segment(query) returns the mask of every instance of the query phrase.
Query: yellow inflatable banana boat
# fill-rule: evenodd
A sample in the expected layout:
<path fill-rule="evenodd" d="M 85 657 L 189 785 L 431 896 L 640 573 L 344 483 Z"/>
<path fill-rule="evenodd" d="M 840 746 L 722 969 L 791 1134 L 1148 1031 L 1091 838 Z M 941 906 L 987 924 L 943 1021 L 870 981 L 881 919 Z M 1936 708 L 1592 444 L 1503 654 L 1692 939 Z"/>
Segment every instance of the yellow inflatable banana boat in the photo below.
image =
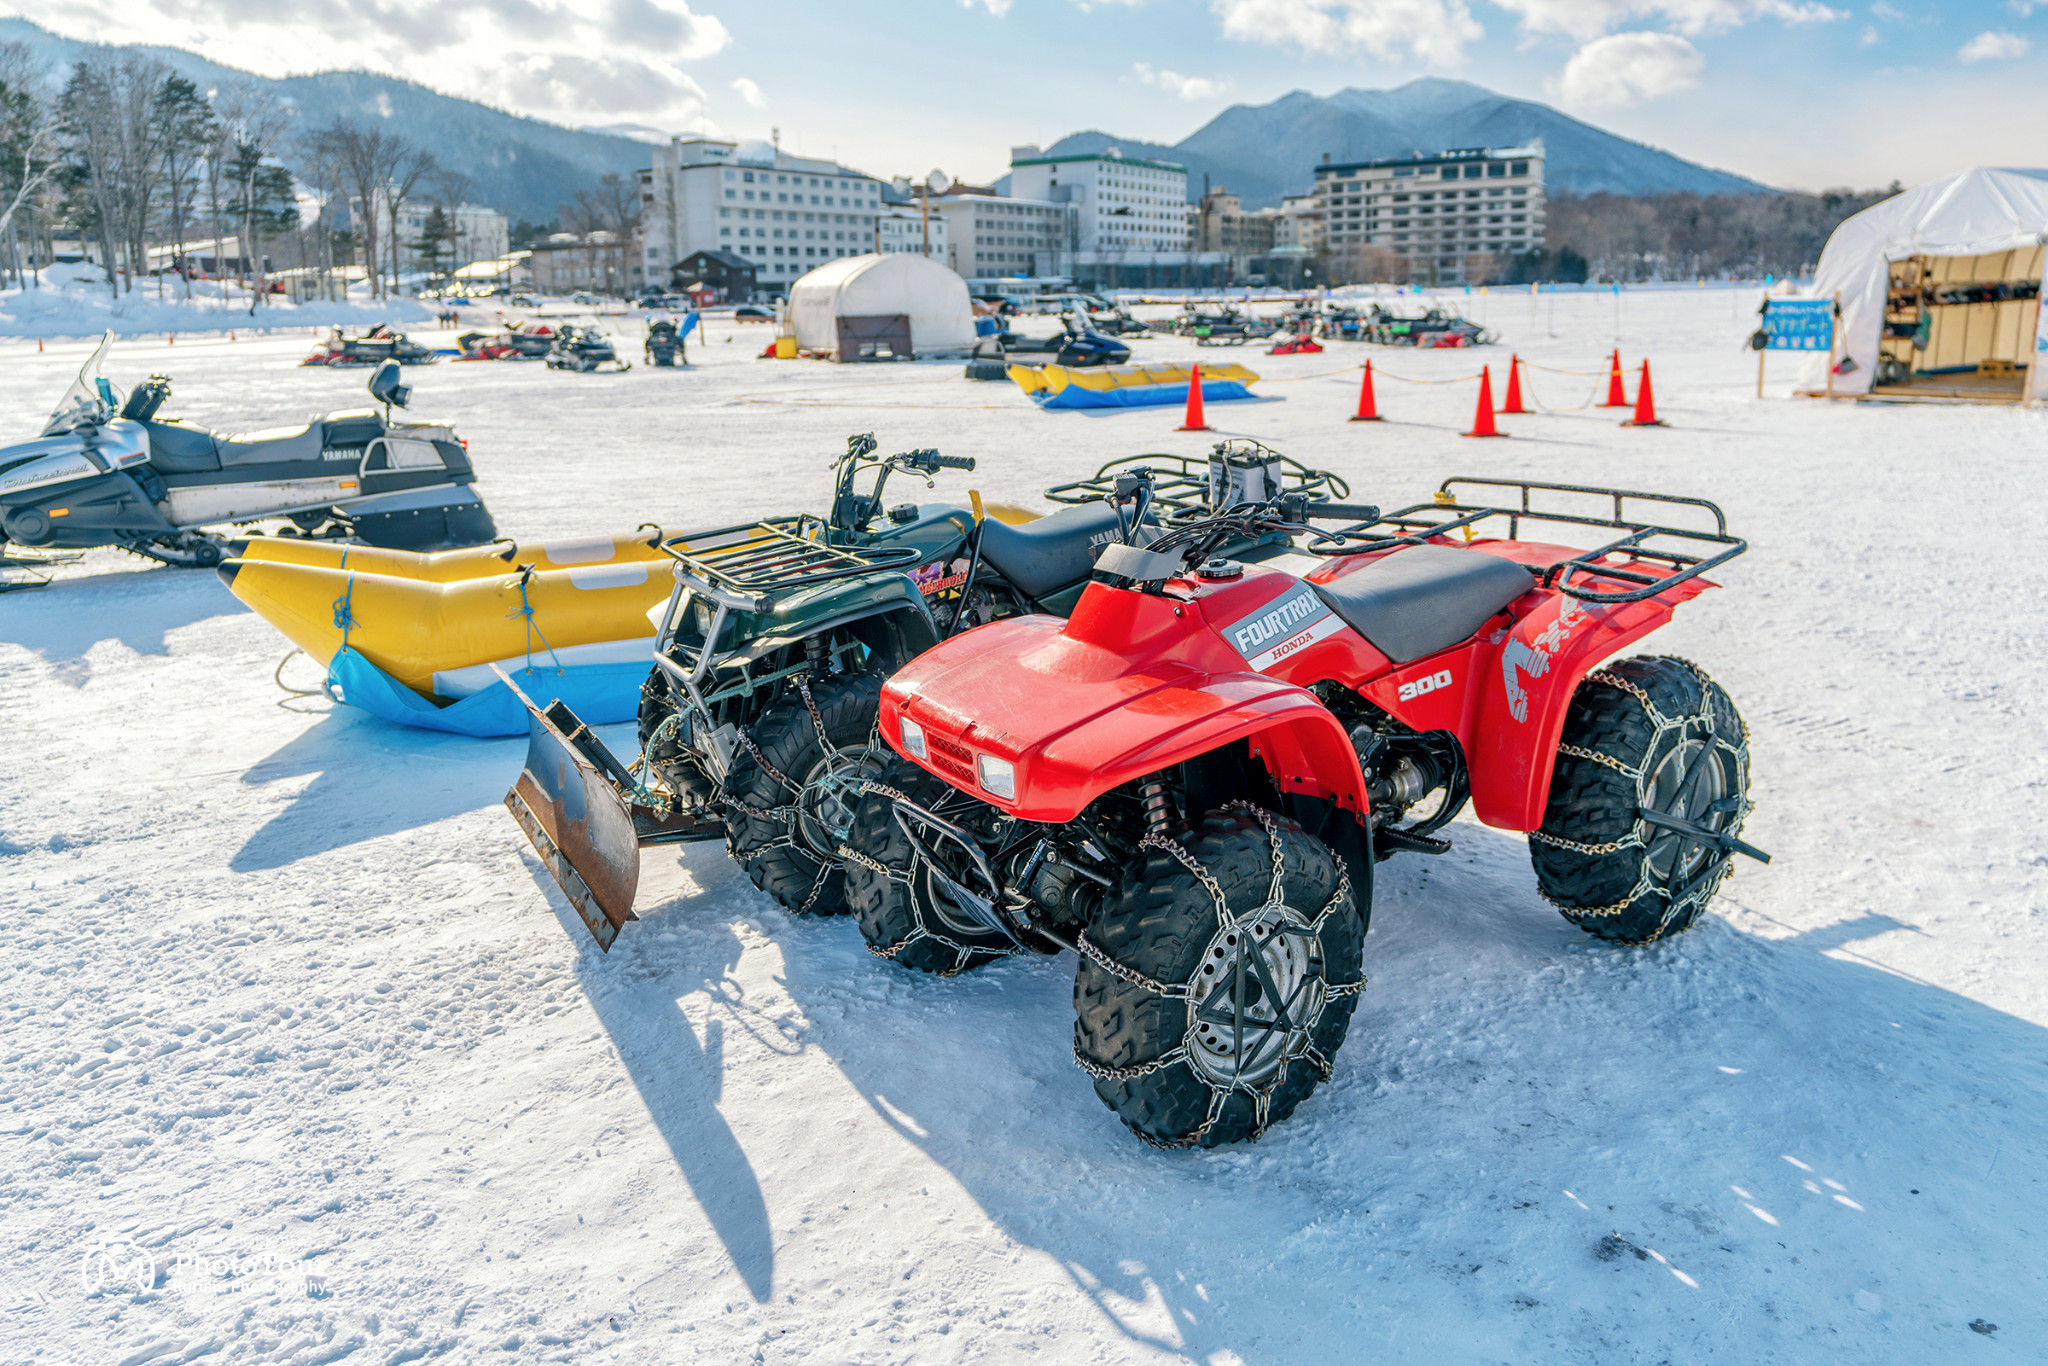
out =
<path fill-rule="evenodd" d="M 355 571 L 439 583 L 504 575 L 525 564 L 546 571 L 639 561 L 668 562 L 659 545 L 661 538 L 675 534 L 651 528 L 631 534 L 538 542 L 505 543 L 432 553 L 425 553 L 284 536 L 256 536 L 236 544 L 234 558 Z"/>
<path fill-rule="evenodd" d="M 440 582 L 334 567 L 255 559 L 229 560 L 218 571 L 230 589 L 309 656 L 327 666 L 345 646 L 424 698 L 460 699 L 495 684 L 494 663 L 512 671 L 528 667 L 557 668 L 632 662 L 651 664 L 651 609 L 667 599 L 673 582 L 664 558 L 491 575 Z"/>

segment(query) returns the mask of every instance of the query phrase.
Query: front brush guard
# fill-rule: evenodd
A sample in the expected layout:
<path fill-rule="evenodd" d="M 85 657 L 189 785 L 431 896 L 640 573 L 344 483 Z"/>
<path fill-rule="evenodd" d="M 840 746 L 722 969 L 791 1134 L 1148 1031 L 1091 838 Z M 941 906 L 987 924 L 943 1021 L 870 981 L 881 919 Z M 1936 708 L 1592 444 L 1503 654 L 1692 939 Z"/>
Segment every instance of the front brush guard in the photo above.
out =
<path fill-rule="evenodd" d="M 892 816 L 911 846 L 915 857 L 922 860 L 935 876 L 943 880 L 956 905 L 989 932 L 1007 938 L 1020 949 L 1035 949 L 1036 933 L 1017 922 L 1003 907 L 1004 885 L 983 850 L 968 831 L 889 787 L 871 782 L 862 785 L 864 794 L 889 796 Z M 926 841 L 950 842 L 960 848 L 988 889 L 986 893 L 969 888 L 951 874 Z"/>
<path fill-rule="evenodd" d="M 641 847 L 722 838 L 724 823 L 714 814 L 676 811 L 648 801 L 646 791 L 567 705 L 557 699 L 541 709 L 506 678 L 529 712 L 529 746 L 523 769 L 503 801 L 602 950 L 608 952 L 623 924 L 634 919 Z"/>

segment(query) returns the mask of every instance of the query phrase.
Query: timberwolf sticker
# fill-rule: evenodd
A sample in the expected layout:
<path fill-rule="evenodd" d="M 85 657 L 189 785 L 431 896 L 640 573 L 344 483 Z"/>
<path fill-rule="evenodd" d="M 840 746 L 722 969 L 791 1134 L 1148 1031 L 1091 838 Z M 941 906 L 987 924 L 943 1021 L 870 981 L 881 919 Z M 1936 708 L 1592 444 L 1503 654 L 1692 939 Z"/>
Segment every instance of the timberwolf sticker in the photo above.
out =
<path fill-rule="evenodd" d="M 1338 631 L 1343 625 L 1310 586 L 1303 583 L 1224 629 L 1225 636 L 1254 669 L 1264 671 L 1309 645 Z"/>

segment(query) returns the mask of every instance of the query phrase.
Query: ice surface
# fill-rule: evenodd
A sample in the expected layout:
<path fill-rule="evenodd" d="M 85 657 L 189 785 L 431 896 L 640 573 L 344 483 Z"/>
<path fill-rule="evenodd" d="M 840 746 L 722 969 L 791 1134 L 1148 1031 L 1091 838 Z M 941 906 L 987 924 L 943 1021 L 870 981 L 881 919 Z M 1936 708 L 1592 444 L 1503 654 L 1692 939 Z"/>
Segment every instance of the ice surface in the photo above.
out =
<path fill-rule="evenodd" d="M 1754 400 L 1753 292 L 1680 291 L 1621 300 L 1623 357 L 1651 356 L 1667 429 L 1625 430 L 1599 409 L 1503 420 L 1513 440 L 1465 441 L 1475 385 L 1419 386 L 1522 355 L 1552 369 L 1595 371 L 1615 337 L 1611 297 L 1457 296 L 1509 339 L 1483 353 L 1332 349 L 1298 358 L 1140 341 L 1141 358 L 1246 360 L 1265 401 L 1210 407 L 1211 422 L 1348 474 L 1357 500 L 1418 501 L 1447 474 L 1500 472 L 1715 497 L 1755 548 L 1647 647 L 1692 657 L 1726 684 L 1752 726 L 1757 810 L 1745 833 L 1777 861 L 1742 865 L 1697 931 L 1649 951 L 1607 948 L 1572 929 L 1538 898 L 1521 839 L 1460 821 L 1451 855 L 1385 864 L 1367 953 L 1371 981 L 1330 1085 L 1258 1146 L 1163 1156 L 1128 1136 L 1071 1062 L 1070 962 L 1014 960 L 954 982 L 918 979 L 866 954 L 851 923 L 791 919 L 711 847 L 649 854 L 641 920 L 600 956 L 499 804 L 523 746 L 402 730 L 275 689 L 285 643 L 214 579 L 98 551 L 48 589 L 0 599 L 0 1198 L 7 1362 L 1246 1362 L 2036 1361 L 2048 1336 L 2048 802 L 2042 780 L 2047 413 L 1829 406 L 1785 397 L 1795 363 L 1774 356 L 1771 399 Z M 457 423 L 502 528 L 521 537 L 588 535 L 820 505 L 829 461 L 853 430 L 981 461 L 935 493 L 1022 499 L 1113 454 L 1206 449 L 1168 410 L 1041 414 L 1010 386 L 965 382 L 957 365 L 847 367 L 754 360 L 768 329 L 713 323 L 689 370 L 578 377 L 531 366 L 446 364 L 410 372 L 416 414 Z M 303 342 L 184 338 L 116 346 L 109 376 L 175 375 L 173 411 L 238 430 L 366 404 L 362 375 L 296 369 Z M 83 352 L 0 343 L 0 435 L 33 431 Z M 1535 397 L 1571 409 L 1602 381 L 1535 370 Z M 1346 424 L 1369 353 L 1388 423 Z"/>

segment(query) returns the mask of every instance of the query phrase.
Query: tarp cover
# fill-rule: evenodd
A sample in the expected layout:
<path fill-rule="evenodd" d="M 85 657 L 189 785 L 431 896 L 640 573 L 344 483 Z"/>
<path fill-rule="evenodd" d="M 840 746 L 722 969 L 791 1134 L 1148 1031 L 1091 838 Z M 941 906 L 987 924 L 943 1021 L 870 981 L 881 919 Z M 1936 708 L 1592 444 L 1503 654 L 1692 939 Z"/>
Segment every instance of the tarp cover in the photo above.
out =
<path fill-rule="evenodd" d="M 353 649 L 343 647 L 329 665 L 327 684 L 332 696 L 392 723 L 482 737 L 526 735 L 529 713 L 502 681 L 445 706 L 438 706 L 390 676 Z M 519 686 L 540 704 L 557 699 L 565 702 L 587 723 L 595 725 L 633 720 L 637 716 L 639 695 L 650 668 L 645 661 L 561 667 L 538 666 L 507 671 Z"/>
<path fill-rule="evenodd" d="M 1835 393 L 1868 393 L 1877 367 L 1891 262 L 1913 256 L 1976 256 L 2048 243 L 2048 180 L 1986 168 L 1973 168 L 1887 199 L 1842 222 L 1830 237 L 1818 263 L 1813 289 L 1814 297 L 1841 296 L 1840 349 L 1856 362 L 1852 371 L 1835 377 Z M 2048 329 L 2037 324 L 2035 359 L 2029 367 L 2028 401 L 2048 397 L 2041 375 Z M 1827 384 L 1827 357 L 1811 356 L 1801 387 L 1817 391 Z"/>
<path fill-rule="evenodd" d="M 835 260 L 799 278 L 789 289 L 789 315 L 799 349 L 835 352 L 839 345 L 839 317 L 908 316 L 914 349 L 920 355 L 972 347 L 975 341 L 974 317 L 965 281 L 948 267 L 916 254 L 877 253 Z"/>

